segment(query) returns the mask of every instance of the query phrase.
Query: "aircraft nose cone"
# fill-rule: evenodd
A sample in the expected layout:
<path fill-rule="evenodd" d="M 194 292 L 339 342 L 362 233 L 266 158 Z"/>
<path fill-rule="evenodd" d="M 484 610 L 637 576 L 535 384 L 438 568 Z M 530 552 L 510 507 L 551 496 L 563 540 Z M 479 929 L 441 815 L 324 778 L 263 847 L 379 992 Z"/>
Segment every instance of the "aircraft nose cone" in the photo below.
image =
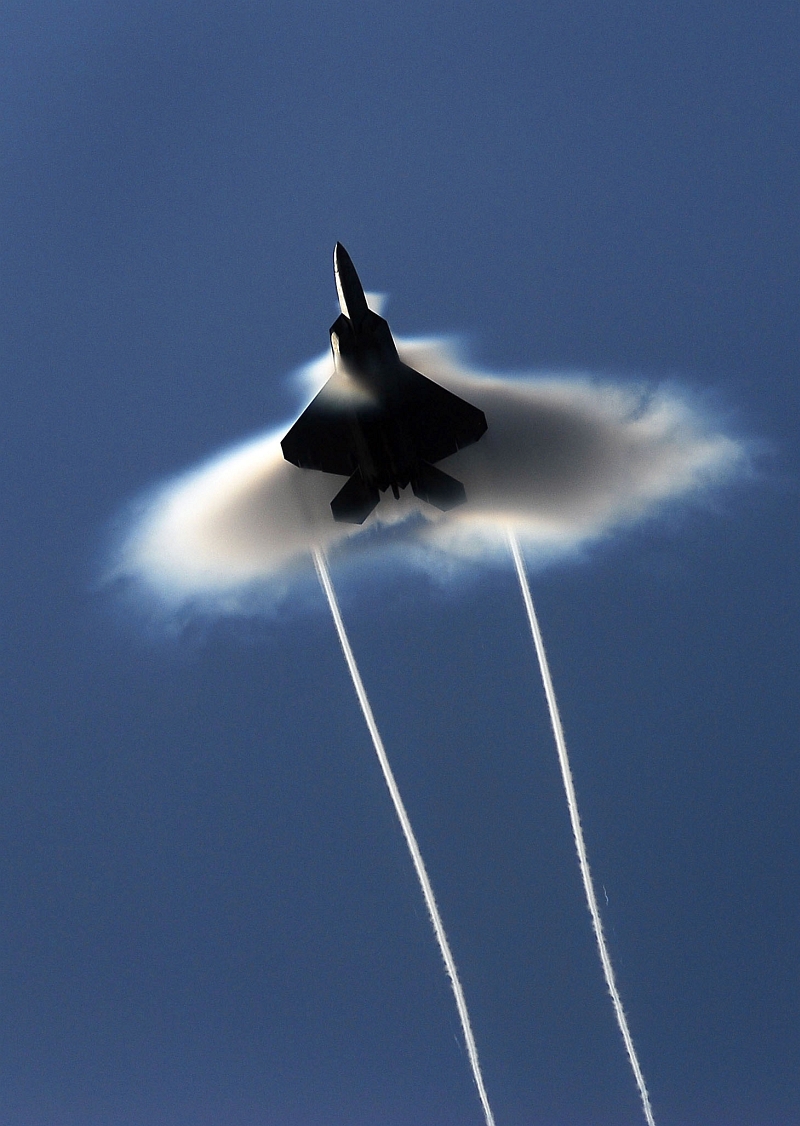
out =
<path fill-rule="evenodd" d="M 346 250 L 341 243 L 337 242 L 334 249 L 334 267 L 337 289 L 342 313 L 349 318 L 354 327 L 358 327 L 368 311 L 367 303 L 360 280 L 350 257 Z"/>
<path fill-rule="evenodd" d="M 336 242 L 333 255 L 335 272 L 339 273 L 343 267 L 346 269 L 348 265 L 352 269 L 352 261 L 345 247 L 340 242 Z"/>

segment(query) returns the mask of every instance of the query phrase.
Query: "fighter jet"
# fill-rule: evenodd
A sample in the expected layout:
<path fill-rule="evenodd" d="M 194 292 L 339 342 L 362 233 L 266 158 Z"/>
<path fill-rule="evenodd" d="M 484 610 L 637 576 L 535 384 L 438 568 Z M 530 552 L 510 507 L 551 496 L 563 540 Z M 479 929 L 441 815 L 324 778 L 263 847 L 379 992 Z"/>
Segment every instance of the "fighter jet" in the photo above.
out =
<path fill-rule="evenodd" d="M 335 372 L 281 441 L 284 458 L 296 466 L 349 477 L 331 503 L 334 520 L 361 525 L 378 504 L 381 492 L 391 488 L 396 499 L 409 484 L 417 497 L 444 512 L 466 501 L 464 485 L 435 466 L 438 461 L 479 440 L 488 427 L 483 412 L 400 361 L 388 323 L 369 308 L 359 277 L 345 248 L 337 242 L 334 252 L 334 271 L 341 312 L 329 331 Z"/>

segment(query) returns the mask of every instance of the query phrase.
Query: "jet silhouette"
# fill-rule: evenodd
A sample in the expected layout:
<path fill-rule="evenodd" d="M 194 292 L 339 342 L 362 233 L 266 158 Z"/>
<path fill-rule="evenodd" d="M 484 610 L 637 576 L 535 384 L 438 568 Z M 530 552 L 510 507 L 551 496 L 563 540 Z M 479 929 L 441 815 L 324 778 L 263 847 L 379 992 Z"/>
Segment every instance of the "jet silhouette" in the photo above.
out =
<path fill-rule="evenodd" d="M 388 323 L 368 307 L 361 282 L 346 249 L 337 242 L 334 252 L 334 269 L 341 313 L 330 329 L 335 372 L 281 441 L 284 458 L 296 466 L 349 477 L 331 503 L 334 520 L 362 524 L 380 501 L 380 493 L 391 487 L 395 497 L 410 484 L 416 496 L 444 512 L 467 500 L 463 484 L 434 466 L 436 462 L 479 440 L 488 427 L 483 412 L 401 362 Z"/>

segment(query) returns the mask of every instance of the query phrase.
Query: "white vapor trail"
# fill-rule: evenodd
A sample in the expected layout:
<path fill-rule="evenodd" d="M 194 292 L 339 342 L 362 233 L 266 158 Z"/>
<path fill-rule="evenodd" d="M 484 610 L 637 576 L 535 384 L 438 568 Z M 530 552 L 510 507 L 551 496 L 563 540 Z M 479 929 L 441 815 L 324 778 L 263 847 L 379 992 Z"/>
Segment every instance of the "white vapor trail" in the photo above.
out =
<path fill-rule="evenodd" d="M 569 812 L 587 903 L 591 917 L 606 983 L 611 996 L 616 1017 L 639 1091 L 648 1126 L 656 1126 L 648 1092 L 616 983 L 612 964 L 604 933 L 596 894 L 592 880 L 565 738 L 541 631 L 536 614 L 519 544 L 515 531 L 510 526 L 507 532 L 508 542 L 513 558 L 533 638 L 550 715 Z"/>
<path fill-rule="evenodd" d="M 130 508 L 111 547 L 105 575 L 167 612 L 225 615 L 255 612 L 287 598 L 314 548 L 348 549 L 351 559 L 409 563 L 446 576 L 468 563 L 496 562 L 505 555 L 505 526 L 513 523 L 531 561 L 540 564 L 581 553 L 588 545 L 654 515 L 679 499 L 701 498 L 711 488 L 747 472 L 752 452 L 748 443 L 726 433 L 689 393 L 671 385 L 648 389 L 640 384 L 576 375 L 501 376 L 470 369 L 443 340 L 398 340 L 402 360 L 485 412 L 489 428 L 481 441 L 450 456 L 440 467 L 464 483 L 469 503 L 444 514 L 414 497 L 409 487 L 396 499 L 386 494 L 363 527 L 333 521 L 329 502 L 343 484 L 343 477 L 296 467 L 285 460 L 279 443 L 289 424 L 258 434 L 157 486 Z M 333 372 L 330 353 L 303 368 L 304 399 L 310 398 Z"/>
<path fill-rule="evenodd" d="M 454 960 L 422 856 L 390 765 L 345 628 L 324 553 L 320 548 L 313 548 L 313 557 L 319 579 L 326 596 L 357 697 L 409 850 L 429 913 L 435 934 L 452 987 L 475 1083 L 481 1100 L 487 1126 L 495 1126 L 494 1117 L 488 1100 L 466 1002 Z"/>

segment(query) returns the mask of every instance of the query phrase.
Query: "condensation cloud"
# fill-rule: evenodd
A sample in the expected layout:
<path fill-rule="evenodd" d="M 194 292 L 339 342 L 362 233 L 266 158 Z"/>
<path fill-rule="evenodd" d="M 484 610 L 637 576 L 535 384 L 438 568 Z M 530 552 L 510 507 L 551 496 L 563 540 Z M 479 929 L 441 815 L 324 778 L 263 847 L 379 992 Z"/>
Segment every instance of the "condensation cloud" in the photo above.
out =
<path fill-rule="evenodd" d="M 307 570 L 313 547 L 366 546 L 375 557 L 401 558 L 434 568 L 470 560 L 478 562 L 505 550 L 505 531 L 511 523 L 533 561 L 565 555 L 657 511 L 665 503 L 716 486 L 743 468 L 747 460 L 744 444 L 723 432 L 681 392 L 583 376 L 532 375 L 526 378 L 483 374 L 465 366 L 442 340 L 397 341 L 403 360 L 482 409 L 490 427 L 480 442 L 439 463 L 442 468 L 465 483 L 469 502 L 445 515 L 416 500 L 408 488 L 397 502 L 388 492 L 362 528 L 334 523 L 329 506 L 344 478 L 298 468 L 283 460 L 279 442 L 292 420 L 272 431 L 247 440 L 157 488 L 138 504 L 115 555 L 112 574 L 137 583 L 168 604 L 190 602 L 223 612 L 246 590 L 286 592 L 299 570 Z M 306 392 L 314 392 L 333 371 L 329 356 L 307 365 L 298 375 Z"/>

